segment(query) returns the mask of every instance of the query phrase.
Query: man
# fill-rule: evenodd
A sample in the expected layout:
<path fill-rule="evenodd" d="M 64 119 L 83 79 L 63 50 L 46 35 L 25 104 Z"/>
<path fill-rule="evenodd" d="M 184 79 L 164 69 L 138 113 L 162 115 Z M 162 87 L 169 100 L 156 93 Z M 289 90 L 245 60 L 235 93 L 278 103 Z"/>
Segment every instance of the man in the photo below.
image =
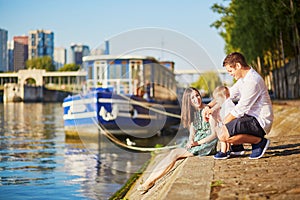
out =
<path fill-rule="evenodd" d="M 252 144 L 252 152 L 249 158 L 252 159 L 258 159 L 263 156 L 269 145 L 270 141 L 264 137 L 270 131 L 273 121 L 273 116 L 272 103 L 269 96 L 267 88 L 261 76 L 252 68 L 247 64 L 244 57 L 241 53 L 235 52 L 230 54 L 224 59 L 223 64 L 229 74 L 234 77 L 237 81 L 230 89 L 230 98 L 234 99 L 238 98 L 239 100 L 232 111 L 224 118 L 221 130 L 218 134 L 218 140 L 236 145 L 247 143 Z M 211 107 L 216 104 L 213 100 L 204 110 L 204 115 L 208 117 L 211 112 Z"/>

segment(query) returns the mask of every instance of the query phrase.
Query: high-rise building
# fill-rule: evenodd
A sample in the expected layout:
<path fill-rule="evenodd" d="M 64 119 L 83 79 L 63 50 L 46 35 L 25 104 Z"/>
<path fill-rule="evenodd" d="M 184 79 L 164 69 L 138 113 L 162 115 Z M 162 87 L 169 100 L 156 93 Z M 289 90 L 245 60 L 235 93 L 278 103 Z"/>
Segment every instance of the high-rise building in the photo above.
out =
<path fill-rule="evenodd" d="M 46 56 L 50 56 L 52 59 L 53 61 L 54 47 L 54 34 L 52 31 L 46 30 L 34 30 L 29 32 L 28 49 L 28 58 L 30 59 L 38 57 Z"/>
<path fill-rule="evenodd" d="M 8 35 L 8 31 L 0 28 L 0 72 L 4 72 L 8 71 L 8 54 L 7 47 Z"/>
<path fill-rule="evenodd" d="M 71 44 L 71 50 L 70 59 L 70 63 L 74 63 L 80 65 L 82 64 L 82 57 L 87 56 L 90 54 L 90 51 L 88 46 L 87 45 L 77 44 Z"/>
<path fill-rule="evenodd" d="M 14 71 L 14 43 L 13 41 L 9 41 L 7 42 L 8 54 L 8 71 L 10 71 L 10 72 Z"/>
<path fill-rule="evenodd" d="M 54 65 L 56 66 L 56 70 L 60 69 L 62 67 L 66 64 L 66 49 L 62 47 L 58 47 L 54 48 Z"/>
<path fill-rule="evenodd" d="M 13 53 L 14 65 L 14 71 L 17 71 L 21 69 L 25 69 L 25 64 L 28 59 L 28 36 L 14 36 L 13 40 L 14 42 L 14 49 Z"/>

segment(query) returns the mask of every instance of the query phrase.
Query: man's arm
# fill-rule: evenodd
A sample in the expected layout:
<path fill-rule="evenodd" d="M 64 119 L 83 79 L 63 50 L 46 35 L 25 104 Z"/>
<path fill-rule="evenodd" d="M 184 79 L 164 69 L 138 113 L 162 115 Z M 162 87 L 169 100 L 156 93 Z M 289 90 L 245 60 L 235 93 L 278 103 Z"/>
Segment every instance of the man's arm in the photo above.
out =
<path fill-rule="evenodd" d="M 218 102 L 214 99 L 205 106 L 209 108 L 210 108 L 210 109 L 215 106 L 215 104 Z"/>
<path fill-rule="evenodd" d="M 223 124 L 226 124 L 235 119 L 237 118 L 233 115 L 229 113 L 224 119 L 223 122 Z"/>

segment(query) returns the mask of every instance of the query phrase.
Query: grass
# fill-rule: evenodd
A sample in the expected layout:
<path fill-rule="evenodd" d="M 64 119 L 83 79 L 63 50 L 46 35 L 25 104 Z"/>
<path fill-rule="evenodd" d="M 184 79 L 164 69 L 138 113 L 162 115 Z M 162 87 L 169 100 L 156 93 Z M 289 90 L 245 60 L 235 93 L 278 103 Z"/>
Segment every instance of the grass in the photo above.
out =
<path fill-rule="evenodd" d="M 211 184 L 211 187 L 219 187 L 223 185 L 225 183 L 221 180 L 215 180 L 217 181 L 213 181 Z"/>

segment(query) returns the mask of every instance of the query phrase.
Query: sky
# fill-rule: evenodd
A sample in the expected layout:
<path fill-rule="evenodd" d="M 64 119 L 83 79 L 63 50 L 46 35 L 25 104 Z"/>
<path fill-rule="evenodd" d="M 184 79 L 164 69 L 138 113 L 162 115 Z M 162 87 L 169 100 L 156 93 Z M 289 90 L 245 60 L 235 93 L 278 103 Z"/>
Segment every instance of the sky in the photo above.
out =
<path fill-rule="evenodd" d="M 224 49 L 224 41 L 221 37 L 216 29 L 210 26 L 214 21 L 219 20 L 221 16 L 211 10 L 211 6 L 215 3 L 221 3 L 225 6 L 230 1 L 216 0 L 187 0 L 183 1 L 163 0 L 113 0 L 109 1 L 99 0 L 46 0 L 42 1 L 38 0 L 0 0 L 0 28 L 4 29 L 8 31 L 8 40 L 12 40 L 14 36 L 27 35 L 30 30 L 35 30 L 39 29 L 50 30 L 54 32 L 54 43 L 55 47 L 64 47 L 69 51 L 71 43 L 80 43 L 88 46 L 92 49 L 99 48 L 103 45 L 106 40 L 110 41 L 110 50 L 112 53 L 121 54 L 125 52 L 150 54 L 159 58 L 168 60 L 172 59 L 177 60 L 179 64 L 175 63 L 175 69 L 189 69 L 196 68 L 200 70 L 210 68 L 218 68 L 222 67 L 222 62 L 225 56 Z"/>

